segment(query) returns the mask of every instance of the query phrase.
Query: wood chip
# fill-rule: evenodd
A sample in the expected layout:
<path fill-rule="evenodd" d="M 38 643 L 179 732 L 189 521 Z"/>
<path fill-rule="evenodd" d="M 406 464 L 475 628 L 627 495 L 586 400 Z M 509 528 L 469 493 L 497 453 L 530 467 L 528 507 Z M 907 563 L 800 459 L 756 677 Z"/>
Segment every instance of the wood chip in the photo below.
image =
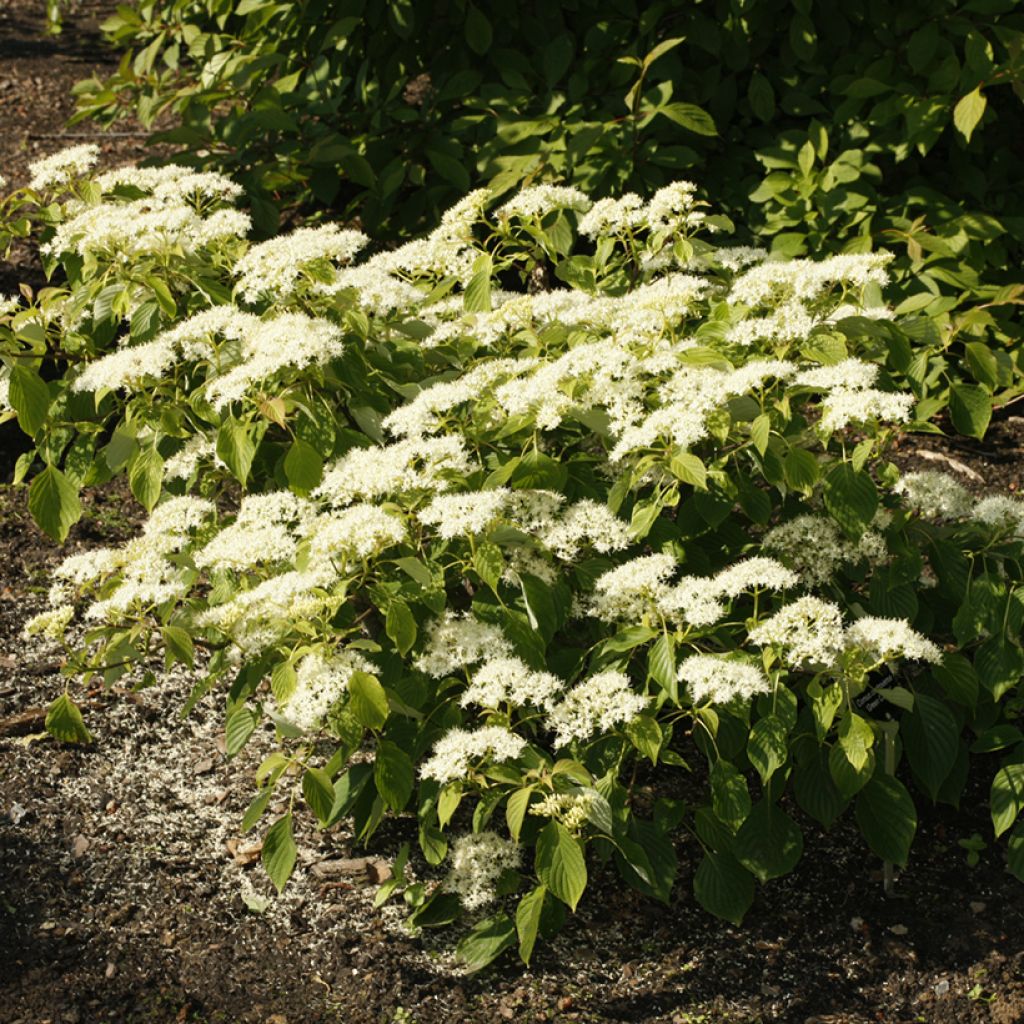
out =
<path fill-rule="evenodd" d="M 391 878 L 392 874 L 390 864 L 378 858 L 366 857 L 344 858 L 322 861 L 313 865 L 311 869 L 314 876 L 322 880 L 334 879 L 343 876 L 362 876 L 372 883 L 381 884 Z"/>

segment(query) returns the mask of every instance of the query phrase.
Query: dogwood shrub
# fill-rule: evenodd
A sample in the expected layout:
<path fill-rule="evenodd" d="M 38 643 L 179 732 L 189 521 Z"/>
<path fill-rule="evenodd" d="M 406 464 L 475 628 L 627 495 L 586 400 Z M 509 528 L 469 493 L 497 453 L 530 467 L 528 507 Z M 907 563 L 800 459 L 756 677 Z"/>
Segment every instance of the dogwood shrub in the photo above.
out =
<path fill-rule="evenodd" d="M 178 168 L 89 173 L 67 156 L 11 203 L 44 224 L 43 251 L 64 269 L 64 284 L 5 304 L 2 331 L 8 405 L 36 446 L 21 461 L 36 519 L 61 537 L 75 516 L 76 491 L 125 470 L 150 519 L 128 544 L 71 555 L 54 574 L 50 609 L 26 627 L 58 636 L 79 623 L 66 674 L 111 684 L 133 666 L 152 674 L 158 655 L 199 670 L 188 705 L 217 688 L 225 694 L 227 754 L 238 753 L 261 722 L 274 722 L 279 748 L 261 765 L 244 829 L 260 828 L 273 796 L 294 788 L 324 829 L 344 819 L 367 842 L 387 814 L 415 814 L 420 854 L 437 880 L 406 883 L 404 852 L 380 899 L 404 888 L 412 928 L 470 921 L 461 952 L 476 967 L 516 945 L 523 960 L 582 898 L 595 865 L 612 862 L 626 884 L 668 902 L 680 873 L 707 910 L 739 923 L 761 883 L 793 870 L 812 819 L 827 828 L 851 812 L 873 854 L 905 867 L 916 828 L 915 798 L 957 804 L 974 753 L 991 777 L 994 832 L 1010 832 L 1009 869 L 1024 878 L 1024 735 L 1018 730 L 1024 503 L 1010 496 L 975 499 L 939 473 L 901 474 L 886 454 L 896 433 L 918 423 L 914 396 L 895 389 L 882 367 L 888 344 L 913 344 L 884 303 L 885 252 L 786 261 L 716 242 L 732 225 L 709 212 L 690 183 L 593 203 L 574 188 L 537 186 L 496 207 L 486 191 L 468 194 L 427 238 L 379 252 L 359 232 L 330 224 L 248 246 L 231 181 Z M 280 888 L 296 863 L 292 810 L 265 826 L 262 861 Z M 90 736 L 69 690 L 52 705 L 47 725 L 63 741 Z M 674 839 L 684 829 L 696 838 L 697 860 L 679 865 Z"/>

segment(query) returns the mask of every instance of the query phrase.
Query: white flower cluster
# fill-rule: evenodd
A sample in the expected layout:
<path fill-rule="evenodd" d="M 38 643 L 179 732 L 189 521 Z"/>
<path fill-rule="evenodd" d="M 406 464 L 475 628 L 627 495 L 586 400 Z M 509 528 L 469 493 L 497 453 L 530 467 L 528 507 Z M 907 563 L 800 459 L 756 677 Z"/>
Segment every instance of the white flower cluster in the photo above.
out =
<path fill-rule="evenodd" d="M 71 604 L 63 604 L 50 608 L 29 618 L 24 624 L 22 632 L 24 637 L 28 638 L 39 635 L 52 640 L 62 640 L 69 624 L 74 617 L 75 609 Z"/>
<path fill-rule="evenodd" d="M 968 514 L 973 501 L 966 489 L 950 474 L 934 470 L 906 473 L 893 488 L 897 493 L 903 495 L 909 508 L 928 519 L 954 519 Z"/>
<path fill-rule="evenodd" d="M 912 629 L 906 620 L 863 616 L 848 627 L 844 626 L 841 610 L 835 604 L 808 595 L 784 606 L 772 616 L 750 631 L 749 639 L 758 646 L 775 646 L 781 650 L 787 664 L 797 668 L 827 668 L 835 666 L 843 652 L 854 652 L 866 656 L 874 663 L 896 658 L 939 663 L 943 654 L 936 645 Z"/>
<path fill-rule="evenodd" d="M 765 260 L 748 269 L 733 282 L 727 299 L 731 304 L 754 310 L 767 310 L 762 315 L 747 315 L 729 330 L 729 339 L 738 345 L 750 345 L 761 339 L 784 341 L 798 341 L 807 337 L 817 325 L 832 320 L 837 307 L 828 308 L 829 296 L 837 286 L 845 290 L 847 299 L 872 285 L 881 287 L 889 280 L 885 267 L 892 256 L 886 253 L 836 255 L 820 261 L 806 260 Z M 861 306 L 848 303 L 843 312 L 862 312 Z"/>
<path fill-rule="evenodd" d="M 296 684 L 279 715 L 294 727 L 303 731 L 309 731 L 318 727 L 329 710 L 347 693 L 350 680 L 356 672 L 371 674 L 376 670 L 364 657 L 353 651 L 339 650 L 327 655 L 315 652 L 306 655 L 295 665 Z"/>
<path fill-rule="evenodd" d="M 925 661 L 936 665 L 942 661 L 942 653 L 939 647 L 919 634 L 904 620 L 865 616 L 855 621 L 846 631 L 846 646 L 867 653 L 875 662 L 896 658 Z"/>
<path fill-rule="evenodd" d="M 301 228 L 253 246 L 235 264 L 234 271 L 238 278 L 236 289 L 247 302 L 255 302 L 262 298 L 271 297 L 277 305 L 285 304 L 295 293 L 300 282 L 309 276 L 311 265 L 321 264 L 321 273 L 327 272 L 332 277 L 336 264 L 348 264 L 370 240 L 362 232 L 342 228 L 334 223 L 319 226 Z"/>
<path fill-rule="evenodd" d="M 1020 536 L 1024 536 L 1024 499 L 998 495 L 984 498 L 978 501 L 973 508 L 973 515 L 977 520 L 1001 531 L 1008 531 Z"/>
<path fill-rule="evenodd" d="M 99 154 L 99 147 L 93 143 L 69 147 L 29 164 L 30 177 L 29 188 L 37 191 L 56 192 L 61 190 L 73 180 L 86 174 L 96 164 Z"/>
<path fill-rule="evenodd" d="M 728 655 L 696 654 L 683 659 L 677 673 L 679 681 L 687 683 L 693 704 L 727 704 L 734 700 L 748 701 L 758 694 L 770 692 L 771 687 L 763 671 L 752 662 Z"/>
<path fill-rule="evenodd" d="M 633 691 L 628 676 L 618 671 L 605 671 L 592 676 L 570 690 L 562 701 L 551 710 L 546 721 L 547 726 L 555 732 L 555 746 L 561 749 L 575 740 L 588 741 L 596 732 L 604 733 L 631 721 L 647 707 L 649 699 Z"/>
<path fill-rule="evenodd" d="M 451 434 L 438 437 L 416 437 L 385 445 L 353 449 L 327 469 L 321 482 L 312 495 L 317 498 L 325 498 L 335 505 L 345 505 L 358 499 L 378 499 L 390 495 L 407 494 L 421 490 L 432 492 L 450 489 L 452 477 L 467 476 L 475 467 L 460 436 Z"/>
<path fill-rule="evenodd" d="M 432 754 L 421 766 L 420 773 L 424 778 L 434 779 L 442 784 L 467 777 L 471 767 L 484 760 L 494 763 L 502 763 L 516 760 L 526 748 L 526 740 L 502 726 L 486 726 L 473 731 L 454 727 L 435 743 Z"/>
<path fill-rule="evenodd" d="M 802 583 L 809 588 L 828 583 L 843 565 L 858 562 L 865 558 L 872 563 L 880 563 L 888 557 L 888 549 L 883 534 L 872 528 L 867 529 L 856 542 L 843 536 L 835 522 L 828 517 L 811 514 L 802 514 L 775 526 L 766 533 L 762 542 L 764 549 L 775 554 L 798 575 Z"/>
<path fill-rule="evenodd" d="M 588 822 L 595 800 L 594 792 L 579 791 L 575 792 L 552 792 L 530 806 L 529 813 L 535 816 L 548 818 L 557 821 L 574 834 L 578 834 Z"/>
<path fill-rule="evenodd" d="M 759 646 L 777 646 L 782 650 L 787 662 L 795 667 L 825 667 L 833 665 L 845 646 L 845 635 L 841 612 L 836 605 L 809 595 L 789 603 L 749 632 L 750 641 Z"/>
<path fill-rule="evenodd" d="M 414 662 L 414 667 L 425 674 L 438 679 L 456 672 L 460 672 L 489 658 L 511 656 L 512 648 L 499 627 L 479 620 L 469 614 L 460 615 L 449 610 L 432 624 L 425 649 Z"/>
<path fill-rule="evenodd" d="M 475 705 L 495 710 L 506 702 L 518 707 L 530 706 L 550 709 L 563 689 L 563 682 L 551 673 L 533 670 L 520 659 L 514 656 L 489 657 L 471 676 L 471 682 L 460 699 L 461 706 Z"/>
<path fill-rule="evenodd" d="M 556 210 L 569 209 L 581 212 L 587 211 L 593 205 L 590 199 L 584 192 L 572 187 L 541 184 L 524 188 L 515 196 L 498 209 L 499 216 L 524 218 L 533 217 L 541 217 Z"/>
<path fill-rule="evenodd" d="M 521 857 L 520 849 L 514 842 L 504 839 L 491 831 L 462 835 L 453 841 L 450 853 L 451 867 L 442 887 L 444 891 L 456 893 L 463 906 L 470 911 L 476 910 L 492 902 L 495 898 L 495 887 L 502 874 L 507 870 L 514 870 L 519 866 Z"/>
<path fill-rule="evenodd" d="M 126 390 L 133 391 L 145 387 L 145 382 L 158 379 L 179 362 L 203 361 L 209 364 L 206 397 L 217 410 L 246 396 L 253 385 L 264 381 L 280 370 L 323 364 L 343 353 L 342 329 L 328 320 L 289 312 L 265 320 L 232 306 L 216 306 L 196 314 L 144 344 L 124 346 L 90 364 L 71 384 L 74 391 Z M 236 345 L 224 346 L 225 354 L 221 354 L 218 338 Z M 223 359 L 225 372 L 217 372 Z"/>
<path fill-rule="evenodd" d="M 635 558 L 603 574 L 597 579 L 590 612 L 603 621 L 635 623 L 658 616 L 700 627 L 715 624 L 725 613 L 724 598 L 736 598 L 742 593 L 760 590 L 784 590 L 797 584 L 798 578 L 790 569 L 773 559 L 759 556 L 733 564 L 712 577 L 683 576 L 675 585 L 668 582 L 678 567 L 675 559 L 671 554 L 659 553 Z"/>

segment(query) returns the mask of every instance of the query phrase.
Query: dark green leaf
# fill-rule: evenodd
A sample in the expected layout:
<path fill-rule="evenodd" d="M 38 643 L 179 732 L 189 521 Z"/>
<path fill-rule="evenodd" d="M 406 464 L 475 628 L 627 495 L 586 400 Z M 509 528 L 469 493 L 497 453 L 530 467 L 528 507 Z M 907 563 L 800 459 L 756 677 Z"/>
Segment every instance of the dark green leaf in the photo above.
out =
<path fill-rule="evenodd" d="M 903 784 L 891 776 L 879 773 L 873 776 L 857 796 L 855 814 L 858 825 L 872 851 L 884 860 L 905 868 L 917 825 L 916 811 L 912 799 Z"/>

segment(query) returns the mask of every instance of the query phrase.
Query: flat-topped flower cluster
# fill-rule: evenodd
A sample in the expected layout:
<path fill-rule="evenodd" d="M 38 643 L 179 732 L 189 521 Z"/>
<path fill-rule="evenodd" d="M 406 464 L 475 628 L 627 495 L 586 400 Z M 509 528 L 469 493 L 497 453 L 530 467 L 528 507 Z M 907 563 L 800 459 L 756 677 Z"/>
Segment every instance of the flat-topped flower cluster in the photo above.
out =
<path fill-rule="evenodd" d="M 899 425 L 913 421 L 920 396 L 897 389 L 876 361 L 878 336 L 901 327 L 881 303 L 886 253 L 784 261 L 747 247 L 718 248 L 701 235 L 728 227 L 705 208 L 691 183 L 595 203 L 577 190 L 541 184 L 499 204 L 478 191 L 457 204 L 429 237 L 386 251 L 348 227 L 324 225 L 248 246 L 231 182 L 174 168 L 83 177 L 87 153 L 39 165 L 32 187 L 60 195 L 64 212 L 44 245 L 53 256 L 102 268 L 105 289 L 123 281 L 120 305 L 80 277 L 67 293 L 5 311 L 11 324 L 34 316 L 61 345 L 80 349 L 41 428 L 113 436 L 77 480 L 104 479 L 123 467 L 151 516 L 141 535 L 123 547 L 73 555 L 56 571 L 49 610 L 27 628 L 56 637 L 77 618 L 90 628 L 74 664 L 86 676 L 147 659 L 157 643 L 181 661 L 204 649 L 207 674 L 193 699 L 222 681 L 229 686 L 227 731 L 232 754 L 264 718 L 277 723 L 280 770 L 263 770 L 253 821 L 301 766 L 303 796 L 324 825 L 346 814 L 367 839 L 386 813 L 417 807 L 422 857 L 440 865 L 455 827 L 448 882 L 410 891 L 414 924 L 454 900 L 470 912 L 507 896 L 529 862 L 536 878 L 520 909 L 520 938 L 548 900 L 574 908 L 586 883 L 586 849 L 615 858 L 628 884 L 665 899 L 676 874 L 669 812 L 644 821 L 632 803 L 633 762 L 645 760 L 664 776 L 707 758 L 710 797 L 692 821 L 705 848 L 695 894 L 712 912 L 741 917 L 751 876 L 766 879 L 793 866 L 766 861 L 760 834 L 797 829 L 778 802 L 792 775 L 795 799 L 827 825 L 862 793 L 903 803 L 902 783 L 876 781 L 882 735 L 855 703 L 886 669 L 906 672 L 890 696 L 912 729 L 954 730 L 936 763 L 935 744 L 907 742 L 909 765 L 929 794 L 951 777 L 971 694 L 969 655 L 981 644 L 1012 688 L 1024 503 L 1013 497 L 973 498 L 956 482 L 926 472 L 901 476 L 886 454 Z M 153 267 L 174 250 L 160 285 L 125 274 L 126 255 L 146 248 Z M 191 212 L 161 232 L 138 226 L 169 209 Z M 6 400 L 21 421 L 26 383 L 12 376 Z M 291 869 L 270 858 L 267 867 L 279 885 Z M 276 823 L 274 850 L 291 828 L 290 814 Z M 205 290 L 179 280 L 182 259 Z M 755 803 L 747 784 L 755 772 L 763 788 Z"/>

